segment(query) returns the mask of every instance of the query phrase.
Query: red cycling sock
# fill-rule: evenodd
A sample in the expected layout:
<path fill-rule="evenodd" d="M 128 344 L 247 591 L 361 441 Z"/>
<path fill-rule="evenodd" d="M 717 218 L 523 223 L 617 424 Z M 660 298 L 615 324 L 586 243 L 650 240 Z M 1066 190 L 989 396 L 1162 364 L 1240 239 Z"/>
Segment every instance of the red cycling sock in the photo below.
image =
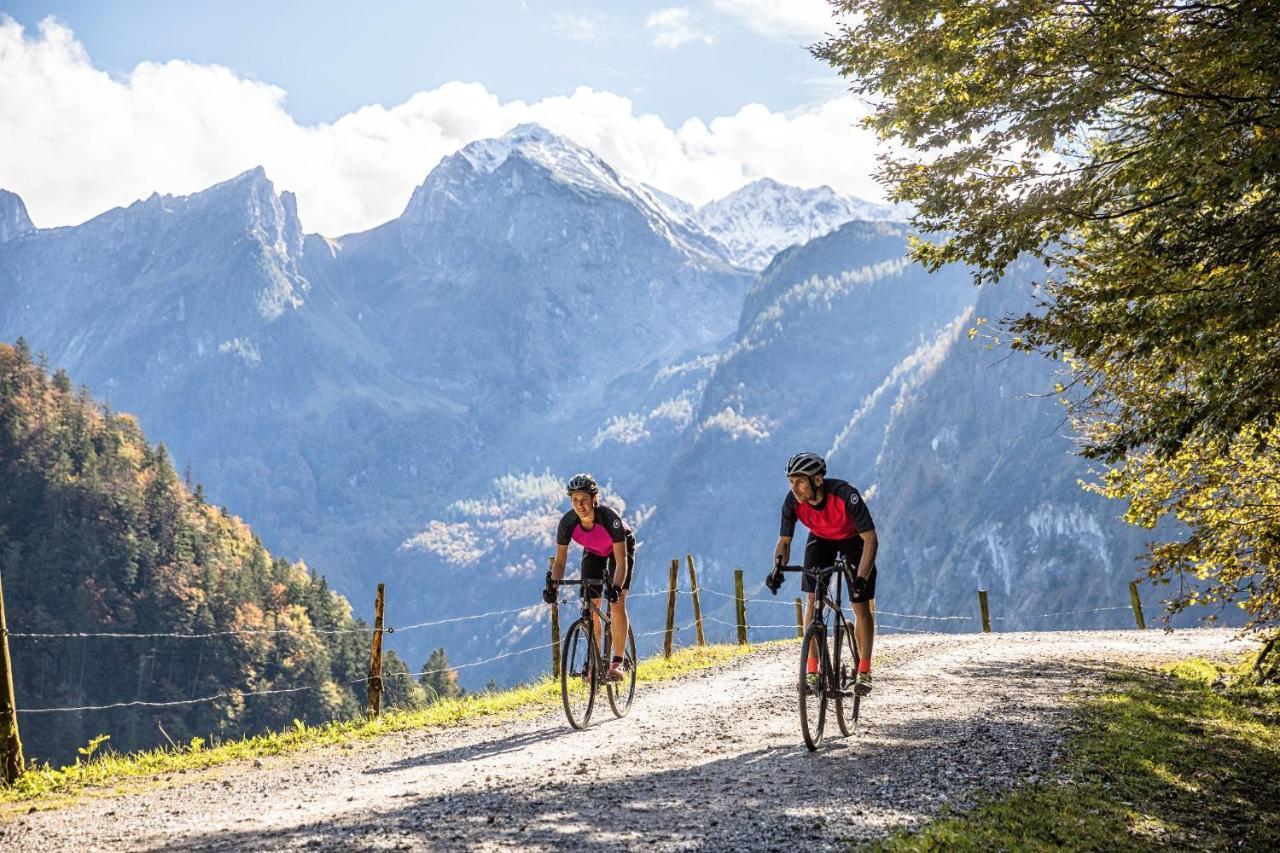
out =
<path fill-rule="evenodd" d="M 809 657 L 807 660 L 807 669 L 808 673 L 815 673 L 819 672 L 819 658 Z"/>
<path fill-rule="evenodd" d="M 871 663 L 870 659 L 860 659 L 858 663 L 858 673 L 869 673 L 871 670 Z"/>

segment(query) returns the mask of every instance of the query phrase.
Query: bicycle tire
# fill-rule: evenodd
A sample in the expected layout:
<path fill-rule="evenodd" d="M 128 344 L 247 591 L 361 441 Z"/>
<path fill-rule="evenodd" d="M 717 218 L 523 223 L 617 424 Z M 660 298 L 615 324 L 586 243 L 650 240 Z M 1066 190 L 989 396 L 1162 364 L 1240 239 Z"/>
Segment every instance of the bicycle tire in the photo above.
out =
<path fill-rule="evenodd" d="M 570 626 L 562 642 L 560 675 L 562 700 L 567 719 L 574 729 L 586 729 L 594 706 L 598 685 L 598 668 L 594 663 L 600 657 L 596 654 L 594 634 L 587 623 L 580 618 Z"/>
<path fill-rule="evenodd" d="M 860 698 L 854 690 L 858 657 L 854 626 L 844 619 L 839 624 L 843 630 L 837 632 L 844 637 L 833 637 L 831 657 L 833 675 L 837 692 L 834 697 L 834 708 L 838 725 L 842 734 L 847 737 L 852 735 L 856 729 L 860 708 Z"/>
<path fill-rule="evenodd" d="M 634 698 L 637 675 L 637 664 L 635 638 L 630 626 L 628 626 L 628 636 L 624 656 L 624 670 L 625 676 L 623 682 L 606 682 L 606 692 L 611 709 L 616 717 L 621 718 L 628 713 Z"/>
<path fill-rule="evenodd" d="M 801 645 L 798 687 L 801 730 L 805 744 L 810 751 L 816 751 L 823 732 L 828 701 L 827 684 L 830 665 L 826 647 L 825 626 L 819 623 L 814 623 L 807 628 Z M 808 651 L 813 643 L 817 644 L 820 656 L 818 685 L 811 692 L 807 685 L 807 673 Z"/>

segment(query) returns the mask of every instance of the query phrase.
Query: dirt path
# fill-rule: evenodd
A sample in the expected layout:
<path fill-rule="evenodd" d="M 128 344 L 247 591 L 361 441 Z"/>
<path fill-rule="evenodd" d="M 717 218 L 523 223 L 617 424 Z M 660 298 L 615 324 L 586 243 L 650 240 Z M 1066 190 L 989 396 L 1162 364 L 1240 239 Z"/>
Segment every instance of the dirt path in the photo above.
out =
<path fill-rule="evenodd" d="M 889 636 L 879 640 L 876 691 L 864 703 L 860 734 L 843 740 L 829 718 L 830 741 L 812 755 L 800 740 L 794 691 L 795 650 L 766 652 L 662 686 L 642 687 L 631 716 L 619 722 L 599 709 L 601 723 L 574 733 L 557 712 L 521 721 L 409 734 L 174 778 L 172 787 L 24 816 L 0 826 L 0 847 L 10 851 L 120 849 L 158 850 L 321 849 L 531 848 L 832 849 L 930 818 L 944 804 L 961 807 L 979 791 L 1052 774 L 1070 715 L 1065 693 L 1097 686 L 1105 662 L 1222 654 L 1244 649 L 1227 631 L 1187 630 L 1168 635 L 1155 631 Z"/>

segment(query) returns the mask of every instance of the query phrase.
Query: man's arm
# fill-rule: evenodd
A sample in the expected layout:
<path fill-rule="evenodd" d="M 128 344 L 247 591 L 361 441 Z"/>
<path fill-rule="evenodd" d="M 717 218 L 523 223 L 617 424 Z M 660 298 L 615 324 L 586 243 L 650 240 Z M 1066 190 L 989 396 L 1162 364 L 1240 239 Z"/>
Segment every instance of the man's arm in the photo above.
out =
<path fill-rule="evenodd" d="M 878 539 L 875 530 L 871 529 L 859 534 L 863 541 L 863 548 L 857 573 L 860 578 L 868 578 L 873 567 L 878 546 Z"/>
<path fill-rule="evenodd" d="M 790 551 L 792 536 L 780 536 L 775 547 L 775 565 L 781 564 L 785 565 L 789 563 Z"/>

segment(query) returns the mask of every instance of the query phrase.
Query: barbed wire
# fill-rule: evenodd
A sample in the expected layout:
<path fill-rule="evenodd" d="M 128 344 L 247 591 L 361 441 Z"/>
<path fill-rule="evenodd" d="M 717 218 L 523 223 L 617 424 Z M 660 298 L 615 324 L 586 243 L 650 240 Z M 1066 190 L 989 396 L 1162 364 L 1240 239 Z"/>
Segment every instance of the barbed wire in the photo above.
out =
<path fill-rule="evenodd" d="M 161 639 L 165 638 L 186 639 L 203 639 L 239 635 L 315 634 L 320 635 L 359 634 L 375 634 L 379 629 L 366 626 L 346 629 L 241 629 L 196 633 L 162 632 L 22 632 L 8 631 L 7 636 L 17 638 L 51 639 L 62 638 Z M 385 635 L 441 625 L 525 612 L 539 603 L 524 606 L 475 614 L 443 618 L 400 626 L 384 626 L 381 630 Z M 562 599 L 559 603 L 568 603 L 571 599 Z"/>
<path fill-rule="evenodd" d="M 387 633 L 398 633 L 446 624 L 450 624 L 528 611 L 542 602 L 535 602 L 534 604 L 503 610 L 499 610 L 478 614 L 449 617 L 421 622 L 403 626 L 396 626 L 382 629 Z M 569 599 L 564 599 L 557 603 L 568 603 Z"/>
<path fill-rule="evenodd" d="M 979 617 L 968 615 L 945 616 L 901 613 L 876 608 L 876 615 L 888 615 L 893 617 L 943 621 L 973 621 Z"/>
<path fill-rule="evenodd" d="M 138 700 L 100 705 L 57 708 L 16 709 L 18 713 L 44 713 L 94 711 L 128 707 L 170 707 L 196 704 L 234 697 L 251 697 L 299 692 L 323 689 L 327 683 L 291 688 L 283 688 L 258 691 L 233 690 L 194 699 L 165 701 L 158 702 Z M 485 659 L 429 670 L 423 670 L 417 673 L 407 671 L 381 674 L 382 679 L 401 677 L 417 678 L 422 675 L 433 674 L 478 666 L 499 660 L 551 648 L 555 643 L 548 643 L 543 645 L 502 653 Z M 369 677 L 341 682 L 342 687 L 368 683 Z"/>
<path fill-rule="evenodd" d="M 696 627 L 697 621 L 695 620 L 683 626 L 673 626 L 672 631 L 675 633 L 691 630 Z M 648 637 L 667 633 L 666 628 L 634 635 L 638 637 Z"/>
<path fill-rule="evenodd" d="M 189 639 L 207 639 L 226 636 L 241 635 L 317 634 L 326 635 L 357 633 L 375 633 L 375 628 L 354 628 L 352 629 L 311 629 L 306 631 L 297 629 L 246 629 L 196 633 L 160 632 L 133 633 L 123 632 L 21 632 L 9 631 L 5 632 L 8 637 L 42 639 L 67 638 L 159 639 L 164 638 Z"/>
<path fill-rule="evenodd" d="M 991 617 L 991 621 L 1014 621 L 1028 619 L 1046 618 L 1067 615 L 1122 610 L 1132 610 L 1131 605 L 1120 605 L 1116 606 L 1060 611 L 1042 614 L 1030 615 L 999 616 L 995 617 Z"/>
<path fill-rule="evenodd" d="M 784 605 L 792 605 L 794 601 L 783 598 L 764 599 L 748 598 L 744 598 L 743 600 L 749 603 L 754 603 Z M 700 593 L 704 592 L 716 596 L 738 600 L 737 594 L 724 593 L 710 588 L 702 587 L 699 591 Z"/>
<path fill-rule="evenodd" d="M 27 714 L 42 713 L 94 711 L 128 707 L 170 707 L 196 704 L 234 697 L 249 697 L 300 692 L 319 689 L 325 685 L 309 685 L 303 687 L 275 689 L 262 691 L 246 691 L 234 690 L 195 699 L 155 702 L 138 700 L 101 705 L 58 708 L 18 708 L 17 713 Z"/>
<path fill-rule="evenodd" d="M 169 632 L 5 632 L 6 636 L 20 639 L 91 638 L 134 639 L 204 639 L 240 635 L 270 635 L 303 634 L 329 635 L 377 633 L 379 629 L 365 626 L 345 629 L 244 629 L 191 633 Z M 296 693 L 326 688 L 332 681 L 320 684 L 258 691 L 232 690 L 192 699 L 154 702 L 141 700 L 61 708 L 16 709 L 23 714 L 96 711 L 133 707 L 174 707 L 191 705 L 238 697 L 243 698 Z M 383 627 L 381 632 L 388 634 L 528 612 L 538 607 L 540 602 L 518 607 L 424 621 L 401 626 Z M 382 673 L 381 678 L 412 678 L 476 667 L 509 658 L 554 648 L 554 642 L 518 650 L 503 652 L 484 659 L 417 672 Z M 1124 605 L 1076 609 L 1038 614 L 991 617 L 991 621 L 1007 622 L 1130 609 Z M 729 627 L 762 630 L 797 630 L 794 623 L 740 625 L 704 613 L 700 620 Z M 948 615 L 912 614 L 881 610 L 875 614 L 900 618 L 945 621 L 974 621 L 979 617 L 972 615 Z M 744 598 L 703 586 L 697 592 L 748 603 L 789 606 L 794 602 L 784 599 Z M 926 634 L 937 632 L 876 621 L 876 629 Z M 628 599 L 673 595 L 672 589 L 629 593 Z M 685 632 L 697 627 L 699 619 L 671 628 L 673 634 Z M 668 629 L 664 628 L 634 635 L 643 638 L 666 634 Z M 674 594 L 691 595 L 694 589 L 677 587 Z M 347 686 L 368 683 L 369 677 L 343 683 Z M 556 604 L 572 604 L 577 598 L 560 598 Z"/>

